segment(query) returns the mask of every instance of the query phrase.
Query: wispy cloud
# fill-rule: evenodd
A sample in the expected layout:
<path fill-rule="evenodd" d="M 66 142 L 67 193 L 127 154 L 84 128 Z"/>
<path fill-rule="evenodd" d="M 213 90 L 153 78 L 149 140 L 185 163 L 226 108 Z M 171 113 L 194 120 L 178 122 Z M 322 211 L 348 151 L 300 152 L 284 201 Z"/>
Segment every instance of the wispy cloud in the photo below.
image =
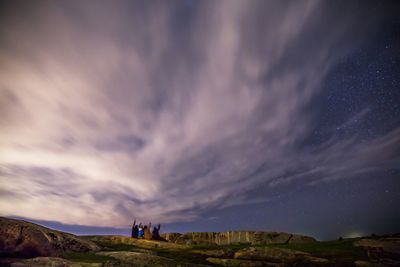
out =
<path fill-rule="evenodd" d="M 331 55 L 344 55 L 353 48 L 346 43 L 360 41 L 362 33 L 355 34 L 355 25 L 360 22 L 360 14 L 351 10 L 333 9 L 320 1 L 298 1 L 289 3 L 257 1 L 194 2 L 190 5 L 162 2 L 142 3 L 124 2 L 95 4 L 69 1 L 65 2 L 42 2 L 35 7 L 28 6 L 17 11 L 11 9 L 1 24 L 2 38 L 0 84 L 0 147 L 0 213 L 66 223 L 117 227 L 128 225 L 133 217 L 156 221 L 169 222 L 194 219 L 204 211 L 237 204 L 256 202 L 269 196 L 247 196 L 248 192 L 260 186 L 278 186 L 300 178 L 306 184 L 348 177 L 367 168 L 381 168 L 398 163 L 399 130 L 369 141 L 369 146 L 360 145 L 354 138 L 328 140 L 312 150 L 298 148 L 297 144 L 309 134 L 309 126 L 313 123 L 308 108 L 315 96 L 320 93 L 321 83 L 337 59 Z M 368 115 L 366 111 L 361 111 L 356 118 Z M 17 16 L 18 12 L 26 12 L 26 16 Z"/>

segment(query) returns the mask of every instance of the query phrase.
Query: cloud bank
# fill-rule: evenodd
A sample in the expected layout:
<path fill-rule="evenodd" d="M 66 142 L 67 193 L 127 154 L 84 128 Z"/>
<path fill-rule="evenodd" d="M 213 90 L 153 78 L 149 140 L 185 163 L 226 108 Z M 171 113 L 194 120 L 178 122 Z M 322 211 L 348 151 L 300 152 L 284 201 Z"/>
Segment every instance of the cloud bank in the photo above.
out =
<path fill-rule="evenodd" d="M 287 186 L 296 181 L 306 186 L 369 173 L 399 164 L 400 129 L 395 129 L 361 144 L 357 136 L 338 136 L 332 128 L 332 134 L 317 144 L 309 144 L 318 110 L 312 109 L 327 74 L 339 60 L 360 43 L 376 19 L 355 7 L 319 1 L 225 1 L 146 2 L 118 1 L 100 3 L 71 1 L 61 2 L 48 1 L 32 6 L 10 6 L 1 21 L 0 82 L 0 214 L 75 224 L 121 227 L 128 225 L 133 218 L 164 222 L 189 221 L 201 217 L 203 212 L 224 207 L 268 200 L 269 194 L 249 194 L 255 189 Z M 366 109 L 352 115 L 361 120 L 369 115 Z M 354 117 L 350 118 L 341 125 L 346 128 Z"/>

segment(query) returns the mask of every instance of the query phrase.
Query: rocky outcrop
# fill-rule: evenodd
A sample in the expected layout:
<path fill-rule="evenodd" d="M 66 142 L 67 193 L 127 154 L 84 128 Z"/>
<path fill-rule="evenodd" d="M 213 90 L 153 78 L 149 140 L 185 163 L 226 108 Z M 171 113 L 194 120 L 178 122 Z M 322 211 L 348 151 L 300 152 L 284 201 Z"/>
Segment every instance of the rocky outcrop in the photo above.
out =
<path fill-rule="evenodd" d="M 9 266 L 14 267 L 33 267 L 31 266 L 40 267 L 103 267 L 103 263 L 96 263 L 72 262 L 68 260 L 60 258 L 54 257 L 38 257 L 33 259 L 23 260 L 11 263 Z"/>
<path fill-rule="evenodd" d="M 368 239 L 362 239 L 354 243 L 354 245 L 363 248 L 367 251 L 368 257 L 372 263 L 386 264 L 387 265 L 400 266 L 400 237 L 382 237 L 380 238 L 372 239 L 366 238 Z"/>
<path fill-rule="evenodd" d="M 269 232 L 247 231 L 230 231 L 226 232 L 191 232 L 183 234 L 171 233 L 173 234 L 163 234 L 163 238 L 171 242 L 182 244 L 215 244 L 219 245 L 240 244 L 251 244 L 255 245 L 266 244 L 289 243 L 307 243 L 316 241 L 314 238 L 306 236 L 286 233 L 282 232 Z"/>
<path fill-rule="evenodd" d="M 175 243 L 178 238 L 183 234 L 179 233 L 163 233 L 165 234 L 161 234 L 161 237 L 170 242 L 174 242 Z"/>
<path fill-rule="evenodd" d="M 212 250 L 208 249 L 194 249 L 189 251 L 191 252 L 191 253 L 203 255 L 210 257 L 226 257 L 230 255 L 222 249 L 216 249 Z"/>
<path fill-rule="evenodd" d="M 27 258 L 41 256 L 60 256 L 67 252 L 82 252 L 95 251 L 100 250 L 98 246 L 92 242 L 81 239 L 74 235 L 53 230 L 32 223 L 6 218 L 0 217 L 0 257 L 22 257 Z"/>
<path fill-rule="evenodd" d="M 133 267 L 134 266 L 140 267 L 149 266 L 163 266 L 167 267 L 172 266 L 176 266 L 176 264 L 173 260 L 166 258 L 154 255 L 143 253 L 136 252 L 120 251 L 115 251 L 113 252 L 101 252 L 97 253 L 98 255 L 107 256 L 114 258 L 122 262 L 129 263 L 131 263 Z"/>
<path fill-rule="evenodd" d="M 387 265 L 382 264 L 378 263 L 375 263 L 367 261 L 366 261 L 359 260 L 354 262 L 354 265 L 358 267 L 387 267 Z"/>
<path fill-rule="evenodd" d="M 280 243 L 299 244 L 314 242 L 317 241 L 313 238 L 308 236 L 293 234 L 291 234 L 283 232 L 255 232 L 253 241 L 251 242 L 253 245 L 274 244 Z"/>
<path fill-rule="evenodd" d="M 310 266 L 317 266 L 326 264 L 329 261 L 326 259 L 314 257 L 307 253 L 299 251 L 281 248 L 267 247 L 250 247 L 238 251 L 234 253 L 234 259 L 251 260 L 257 260 L 272 263 L 288 264 L 301 263 L 307 264 Z"/>
<path fill-rule="evenodd" d="M 133 245 L 140 248 L 148 249 L 152 249 L 157 248 L 162 249 L 179 250 L 186 249 L 190 248 L 190 246 L 183 244 L 177 244 L 170 242 L 163 242 L 150 240 L 138 239 L 133 238 L 124 236 L 95 236 L 90 238 L 91 241 L 102 243 L 121 244 L 129 245 Z"/>
<path fill-rule="evenodd" d="M 261 266 L 266 267 L 283 267 L 284 265 L 276 263 L 272 263 L 260 261 L 245 260 L 237 259 L 227 259 L 215 258 L 209 257 L 211 258 L 207 258 L 207 261 L 213 264 L 222 265 L 220 266 L 239 267 L 257 267 Z"/>
<path fill-rule="evenodd" d="M 257 260 L 263 260 L 271 262 L 293 262 L 297 259 L 302 258 L 308 254 L 303 252 L 286 249 L 281 248 L 265 247 L 252 247 L 244 249 L 238 251 L 234 253 L 234 258 L 238 259 Z"/>
<path fill-rule="evenodd" d="M 114 258 L 118 260 L 120 265 L 118 266 L 123 266 L 146 267 L 151 267 L 155 266 L 160 267 L 174 267 L 178 266 L 185 267 L 198 267 L 205 266 L 198 264 L 182 263 L 178 263 L 174 260 L 167 258 L 150 254 L 136 252 L 120 251 L 116 251 L 112 252 L 98 252 L 97 255 L 108 256 Z"/>

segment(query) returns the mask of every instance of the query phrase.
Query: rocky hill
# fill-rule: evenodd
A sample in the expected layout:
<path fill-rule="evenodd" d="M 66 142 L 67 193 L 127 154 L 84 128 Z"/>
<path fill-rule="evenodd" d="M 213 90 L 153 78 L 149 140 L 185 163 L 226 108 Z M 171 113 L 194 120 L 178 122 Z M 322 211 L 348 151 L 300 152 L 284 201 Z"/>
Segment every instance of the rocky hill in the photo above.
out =
<path fill-rule="evenodd" d="M 324 242 L 320 242 L 308 237 L 284 233 L 247 231 L 203 233 L 169 234 L 163 235 L 169 242 L 136 239 L 125 236 L 77 236 L 53 230 L 27 222 L 4 218 L 0 218 L 0 266 L 22 267 L 35 266 L 47 266 L 58 267 L 72 266 L 76 267 L 157 266 L 179 266 L 183 267 L 196 266 L 270 266 L 278 267 L 293 266 L 400 266 L 400 236 L 391 236 L 351 239 Z"/>
<path fill-rule="evenodd" d="M 23 221 L 0 217 L 0 257 L 25 257 L 48 256 L 60 256 L 67 252 L 86 252 L 100 250 L 99 246 L 90 241 L 83 240 L 71 234 L 61 232 L 53 230 L 31 223 Z"/>

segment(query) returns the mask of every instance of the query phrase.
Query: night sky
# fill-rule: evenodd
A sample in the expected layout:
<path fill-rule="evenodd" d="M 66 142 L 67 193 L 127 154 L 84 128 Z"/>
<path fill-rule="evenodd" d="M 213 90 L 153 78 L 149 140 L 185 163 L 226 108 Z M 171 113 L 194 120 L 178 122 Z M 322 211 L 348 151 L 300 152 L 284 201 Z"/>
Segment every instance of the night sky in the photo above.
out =
<path fill-rule="evenodd" d="M 0 1 L 0 215 L 24 219 L 57 229 L 79 234 L 128 234 L 133 218 L 143 222 L 162 223 L 164 232 L 247 230 L 283 231 L 310 235 L 323 240 L 357 236 L 400 232 L 400 4 L 396 1 L 117 1 Z"/>

